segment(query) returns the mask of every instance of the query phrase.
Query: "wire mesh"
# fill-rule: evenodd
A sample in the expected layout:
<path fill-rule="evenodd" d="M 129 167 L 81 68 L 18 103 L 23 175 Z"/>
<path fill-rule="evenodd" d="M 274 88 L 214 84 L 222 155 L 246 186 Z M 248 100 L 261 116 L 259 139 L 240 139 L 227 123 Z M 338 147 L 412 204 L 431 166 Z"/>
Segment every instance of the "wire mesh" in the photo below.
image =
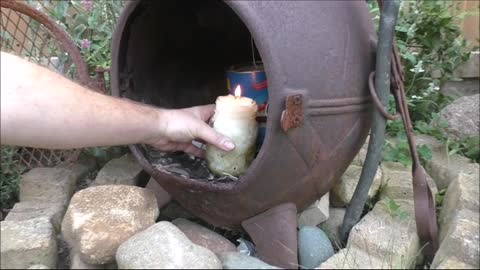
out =
<path fill-rule="evenodd" d="M 0 39 L 0 47 L 2 51 L 11 53 L 48 68 L 69 78 L 74 80 L 78 80 L 75 68 L 75 63 L 70 55 L 51 31 L 45 25 L 29 16 L 9 8 L 1 7 L 1 14 Z M 47 167 L 54 166 L 61 162 L 69 160 L 74 160 L 78 155 L 80 150 L 76 149 L 68 150 L 58 150 L 42 149 L 26 147 L 11 147 L 2 145 L 2 174 L 9 173 L 18 175 L 27 170 L 37 167 Z M 43 8 L 54 8 L 52 2 L 29 1 L 37 11 Z M 9 162 L 13 166 L 3 166 Z M 8 168 L 8 173 L 3 169 Z"/>

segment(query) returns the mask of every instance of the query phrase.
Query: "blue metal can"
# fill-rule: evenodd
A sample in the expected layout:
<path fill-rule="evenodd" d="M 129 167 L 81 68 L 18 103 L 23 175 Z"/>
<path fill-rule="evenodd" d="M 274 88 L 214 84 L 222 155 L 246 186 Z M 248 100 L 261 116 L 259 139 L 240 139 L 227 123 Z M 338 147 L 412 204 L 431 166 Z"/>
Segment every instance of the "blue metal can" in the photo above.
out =
<path fill-rule="evenodd" d="M 253 65 L 251 64 L 237 67 L 233 67 L 227 71 L 227 87 L 230 94 L 234 95 L 234 89 L 240 84 L 242 91 L 242 96 L 251 98 L 257 103 L 258 107 L 257 117 L 258 127 L 257 145 L 260 146 L 263 142 L 265 136 L 268 102 L 268 86 L 265 72 L 262 64 Z"/>

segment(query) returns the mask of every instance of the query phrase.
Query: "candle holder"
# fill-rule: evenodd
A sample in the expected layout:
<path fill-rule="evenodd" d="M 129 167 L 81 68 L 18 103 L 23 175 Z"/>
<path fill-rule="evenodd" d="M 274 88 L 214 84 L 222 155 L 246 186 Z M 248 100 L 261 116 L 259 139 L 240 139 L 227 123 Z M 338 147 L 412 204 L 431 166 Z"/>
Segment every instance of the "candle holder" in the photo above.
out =
<path fill-rule="evenodd" d="M 240 97 L 240 93 L 236 93 L 236 97 L 231 95 L 218 97 L 216 103 L 216 108 L 215 113 L 212 119 L 212 125 L 215 130 L 230 138 L 235 143 L 235 149 L 229 152 L 224 151 L 212 145 L 207 145 L 206 156 L 208 167 L 214 174 L 219 176 L 226 175 L 237 177 L 246 171 L 254 157 L 256 148 L 255 146 L 258 130 L 256 119 L 256 115 L 258 108 L 256 104 L 252 99 L 244 97 Z"/>

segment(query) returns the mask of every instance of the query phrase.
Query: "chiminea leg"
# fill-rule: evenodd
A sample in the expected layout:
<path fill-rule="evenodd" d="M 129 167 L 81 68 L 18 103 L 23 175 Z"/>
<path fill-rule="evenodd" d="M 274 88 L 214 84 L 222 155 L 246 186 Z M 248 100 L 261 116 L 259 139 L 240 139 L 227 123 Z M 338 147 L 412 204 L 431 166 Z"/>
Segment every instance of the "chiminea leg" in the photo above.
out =
<path fill-rule="evenodd" d="M 287 269 L 298 269 L 297 244 L 297 210 L 295 204 L 291 203 L 284 203 L 255 216 L 242 222 L 242 226 L 250 236 L 255 244 L 259 257 L 266 262 L 272 265 Z"/>

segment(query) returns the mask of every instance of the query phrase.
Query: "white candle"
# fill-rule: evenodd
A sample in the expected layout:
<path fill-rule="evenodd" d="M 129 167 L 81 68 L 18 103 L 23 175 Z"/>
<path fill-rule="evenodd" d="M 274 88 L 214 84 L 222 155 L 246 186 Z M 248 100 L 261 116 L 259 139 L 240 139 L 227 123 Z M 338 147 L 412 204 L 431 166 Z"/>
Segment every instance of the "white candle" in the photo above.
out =
<path fill-rule="evenodd" d="M 215 113 L 213 117 L 213 128 L 217 131 L 230 138 L 235 144 L 235 149 L 229 152 L 224 151 L 211 145 L 207 145 L 206 156 L 209 169 L 217 175 L 227 175 L 238 176 L 245 172 L 253 159 L 255 151 L 255 145 L 257 134 L 257 130 L 256 113 L 258 109 L 255 101 L 246 97 L 241 97 L 241 89 L 239 85 L 235 90 L 235 96 L 230 95 L 217 97 Z"/>

